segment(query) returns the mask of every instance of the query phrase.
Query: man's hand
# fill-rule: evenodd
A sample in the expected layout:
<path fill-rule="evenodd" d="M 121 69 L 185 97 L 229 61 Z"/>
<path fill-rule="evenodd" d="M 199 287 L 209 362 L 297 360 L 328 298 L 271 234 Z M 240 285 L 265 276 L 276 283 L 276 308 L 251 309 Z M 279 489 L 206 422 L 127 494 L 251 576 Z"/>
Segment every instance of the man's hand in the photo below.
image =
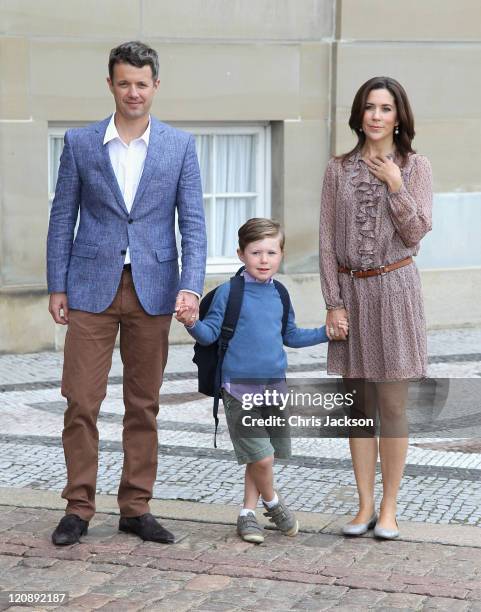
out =
<path fill-rule="evenodd" d="M 65 325 L 68 324 L 68 302 L 66 293 L 50 293 L 49 307 L 49 311 L 52 317 L 57 324 Z"/>
<path fill-rule="evenodd" d="M 198 318 L 199 310 L 199 298 L 191 292 L 180 291 L 177 297 L 175 307 L 176 318 L 182 323 L 190 326 L 194 324 Z"/>

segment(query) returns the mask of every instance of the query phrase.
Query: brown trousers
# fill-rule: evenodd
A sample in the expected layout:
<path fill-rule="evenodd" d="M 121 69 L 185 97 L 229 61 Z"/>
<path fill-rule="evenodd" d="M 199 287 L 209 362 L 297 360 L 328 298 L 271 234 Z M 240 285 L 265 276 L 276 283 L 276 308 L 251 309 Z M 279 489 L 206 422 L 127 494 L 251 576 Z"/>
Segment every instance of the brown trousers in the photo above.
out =
<path fill-rule="evenodd" d="M 144 311 L 137 298 L 130 271 L 124 271 L 118 291 L 110 307 L 101 313 L 92 313 L 76 310 L 69 310 L 69 321 L 65 344 L 62 386 L 62 395 L 67 398 L 68 406 L 64 418 L 63 442 L 67 471 L 67 484 L 61 496 L 68 500 L 66 514 L 74 513 L 89 521 L 95 512 L 95 499 L 98 459 L 98 446 L 99 436 L 96 424 L 101 403 L 106 396 L 107 384 L 117 332 L 120 326 L 120 351 L 123 364 L 123 390 L 125 410 L 123 422 L 123 445 L 124 457 L 122 474 L 117 496 L 121 515 L 128 517 L 138 516 L 150 511 L 148 503 L 152 496 L 157 469 L 158 442 L 156 417 L 159 409 L 159 393 L 168 353 L 168 336 L 172 315 L 151 316 Z"/>

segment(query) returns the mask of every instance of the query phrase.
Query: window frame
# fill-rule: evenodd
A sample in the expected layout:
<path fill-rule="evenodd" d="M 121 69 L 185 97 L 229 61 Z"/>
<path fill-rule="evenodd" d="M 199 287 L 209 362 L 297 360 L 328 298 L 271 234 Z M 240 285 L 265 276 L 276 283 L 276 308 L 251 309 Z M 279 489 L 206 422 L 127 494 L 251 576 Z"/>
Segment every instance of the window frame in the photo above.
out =
<path fill-rule="evenodd" d="M 64 139 L 64 137 L 66 130 L 74 126 L 49 126 L 48 131 L 48 137 L 47 141 L 48 151 L 48 188 L 49 212 L 55 195 L 55 185 L 51 185 L 52 168 L 53 162 L 52 156 L 53 148 L 51 144 L 54 138 L 60 138 Z"/>

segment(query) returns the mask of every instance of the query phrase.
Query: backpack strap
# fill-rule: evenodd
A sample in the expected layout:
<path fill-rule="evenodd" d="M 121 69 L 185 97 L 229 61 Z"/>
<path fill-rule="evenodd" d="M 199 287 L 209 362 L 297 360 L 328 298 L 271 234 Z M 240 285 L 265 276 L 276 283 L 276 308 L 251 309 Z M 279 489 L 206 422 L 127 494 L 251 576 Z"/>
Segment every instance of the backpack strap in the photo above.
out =
<path fill-rule="evenodd" d="M 273 280 L 274 284 L 280 296 L 283 306 L 282 329 L 282 336 L 284 336 L 286 331 L 290 308 L 290 297 L 288 291 L 284 285 L 280 282 L 274 279 Z"/>
<path fill-rule="evenodd" d="M 243 270 L 243 266 L 235 276 L 230 279 L 230 286 L 229 295 L 219 338 L 218 343 L 218 359 L 215 377 L 215 388 L 213 408 L 213 415 L 215 422 L 214 448 L 217 448 L 216 443 L 216 438 L 219 420 L 218 417 L 218 408 L 220 396 L 222 380 L 222 364 L 231 339 L 233 337 L 239 317 L 243 299 L 244 287 L 244 277 L 240 275 Z"/>

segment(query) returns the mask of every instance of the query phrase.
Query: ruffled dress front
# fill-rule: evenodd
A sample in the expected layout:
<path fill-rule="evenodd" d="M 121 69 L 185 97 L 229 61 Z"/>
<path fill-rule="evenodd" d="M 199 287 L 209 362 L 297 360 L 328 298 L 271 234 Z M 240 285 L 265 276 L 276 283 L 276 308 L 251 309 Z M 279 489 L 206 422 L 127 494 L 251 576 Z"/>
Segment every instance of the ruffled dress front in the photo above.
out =
<path fill-rule="evenodd" d="M 328 373 L 353 378 L 363 378 L 379 381 L 387 381 L 422 378 L 427 373 L 427 351 L 426 330 L 420 277 L 415 262 L 381 276 L 358 278 L 337 271 L 340 265 L 356 270 L 373 268 L 393 263 L 418 253 L 420 240 L 431 228 L 432 200 L 432 175 L 429 161 L 421 155 L 411 154 L 401 170 L 403 185 L 397 193 L 389 193 L 386 185 L 371 174 L 360 153 L 355 153 L 342 164 L 341 159 L 332 158 L 328 164 L 323 182 L 320 224 L 320 262 L 321 286 L 327 308 L 346 307 L 350 327 L 348 342 L 330 342 L 328 350 Z"/>

